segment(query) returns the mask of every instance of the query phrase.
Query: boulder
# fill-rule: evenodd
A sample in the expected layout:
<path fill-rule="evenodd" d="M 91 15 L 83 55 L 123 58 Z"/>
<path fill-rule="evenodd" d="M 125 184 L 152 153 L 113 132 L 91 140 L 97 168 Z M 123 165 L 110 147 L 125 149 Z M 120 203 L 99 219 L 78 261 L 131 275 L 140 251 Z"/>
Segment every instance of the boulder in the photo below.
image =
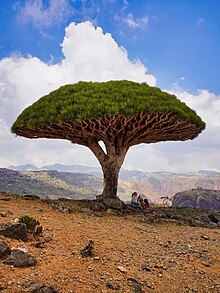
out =
<path fill-rule="evenodd" d="M 172 202 L 172 206 L 184 207 L 195 208 L 210 210 L 215 210 L 220 211 L 220 190 L 211 190 L 199 188 L 195 189 L 193 189 L 182 192 L 177 193 L 174 197 Z"/>
<path fill-rule="evenodd" d="M 22 285 L 23 288 L 31 290 L 28 292 L 33 293 L 60 293 L 56 289 L 49 285 L 43 284 L 42 282 L 35 280 L 29 280 L 31 281 L 24 282 Z"/>
<path fill-rule="evenodd" d="M 20 224 L 14 224 L 8 223 L 6 224 L 1 224 L 0 227 L 0 235 L 3 235 L 5 237 L 11 238 L 24 241 L 25 243 L 27 240 L 27 234 L 26 225 L 22 223 Z"/>
<path fill-rule="evenodd" d="M 111 209 L 115 210 L 122 211 L 123 208 L 127 206 L 118 198 L 111 198 L 99 196 L 97 198 L 97 202 L 103 205 L 106 209 L 107 211 L 107 209 Z"/>
<path fill-rule="evenodd" d="M 0 259 L 4 258 L 10 254 L 10 248 L 6 242 L 0 242 Z"/>
<path fill-rule="evenodd" d="M 22 251 L 18 249 L 13 249 L 15 250 L 11 250 L 11 256 L 4 261 L 3 263 L 7 265 L 11 265 L 15 267 L 28 267 L 35 266 L 37 262 L 36 258 L 33 256 Z"/>

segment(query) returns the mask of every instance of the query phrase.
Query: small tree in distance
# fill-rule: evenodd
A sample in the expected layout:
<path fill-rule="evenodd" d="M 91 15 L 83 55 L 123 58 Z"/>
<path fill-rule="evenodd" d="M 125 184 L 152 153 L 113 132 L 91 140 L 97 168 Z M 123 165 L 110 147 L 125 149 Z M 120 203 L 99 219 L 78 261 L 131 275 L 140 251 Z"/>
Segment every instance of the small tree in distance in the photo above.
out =
<path fill-rule="evenodd" d="M 142 143 L 154 143 L 162 141 L 183 141 L 197 137 L 200 132 L 205 128 L 205 124 L 197 114 L 174 96 L 162 91 L 158 88 L 149 86 L 145 83 L 139 83 L 123 80 L 122 81 L 94 82 L 80 82 L 76 84 L 63 86 L 40 99 L 22 112 L 12 126 L 12 133 L 29 138 L 43 138 L 66 139 L 72 142 L 88 147 L 94 154 L 101 165 L 104 176 L 104 186 L 101 198 L 108 198 L 116 199 L 117 195 L 118 175 L 125 158 L 127 152 L 130 147 Z M 98 143 L 103 141 L 105 149 Z"/>

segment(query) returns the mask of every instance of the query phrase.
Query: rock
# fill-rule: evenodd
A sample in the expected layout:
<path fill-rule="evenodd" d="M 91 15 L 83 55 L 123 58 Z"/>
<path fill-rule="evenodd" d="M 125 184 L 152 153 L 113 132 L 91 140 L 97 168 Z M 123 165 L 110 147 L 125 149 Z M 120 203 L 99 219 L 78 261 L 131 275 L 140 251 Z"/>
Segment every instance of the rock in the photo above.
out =
<path fill-rule="evenodd" d="M 124 208 L 122 207 L 126 207 L 126 205 L 118 198 L 111 198 L 99 196 L 97 198 L 97 203 L 101 203 L 99 204 L 104 205 L 105 209 L 105 210 L 110 209 L 121 211 Z"/>
<path fill-rule="evenodd" d="M 195 189 L 189 190 L 186 191 L 177 193 L 174 197 L 172 204 L 174 206 L 205 209 L 210 210 L 216 210 L 220 211 L 220 190 L 212 190 L 206 189 L 199 188 Z"/>
<path fill-rule="evenodd" d="M 6 242 L 0 242 L 0 259 L 4 258 L 10 254 L 10 248 Z"/>
<path fill-rule="evenodd" d="M 113 286 L 113 284 L 109 282 L 106 283 L 106 287 L 107 289 L 116 290 L 117 291 L 121 289 L 121 287 L 119 286 Z"/>
<path fill-rule="evenodd" d="M 44 241 L 46 242 L 49 242 L 53 240 L 53 238 L 51 237 L 44 237 Z"/>
<path fill-rule="evenodd" d="M 208 217 L 211 222 L 214 223 L 218 224 L 219 222 L 219 221 L 215 215 L 211 214 L 209 214 Z"/>
<path fill-rule="evenodd" d="M 114 286 L 109 282 L 107 282 L 106 285 L 107 288 L 114 290 Z"/>
<path fill-rule="evenodd" d="M 201 239 L 207 240 L 211 240 L 210 239 L 208 236 L 204 235 L 203 236 L 202 234 Z"/>
<path fill-rule="evenodd" d="M 37 280 L 29 280 L 31 281 L 27 281 L 23 283 L 22 282 L 22 287 L 26 289 L 29 288 L 34 285 L 37 286 L 42 286 L 43 284 L 43 283 Z"/>
<path fill-rule="evenodd" d="M 134 290 L 135 293 L 143 293 L 143 291 L 141 287 L 142 284 L 140 282 L 133 278 L 128 278 L 127 280 L 133 284 Z"/>
<path fill-rule="evenodd" d="M 7 213 L 3 212 L 0 212 L 0 216 L 3 217 L 7 217 Z"/>
<path fill-rule="evenodd" d="M 121 266 L 118 266 L 117 268 L 120 272 L 125 273 L 127 273 L 127 269 Z"/>
<path fill-rule="evenodd" d="M 107 208 L 106 207 L 103 203 L 96 201 L 94 201 L 92 207 L 90 208 L 94 211 L 106 211 Z"/>
<path fill-rule="evenodd" d="M 30 291 L 30 293 L 58 293 L 60 292 L 53 287 L 48 285 L 43 284 L 42 286 L 38 286 L 34 288 L 33 287 Z"/>
<path fill-rule="evenodd" d="M 37 248 L 44 248 L 45 246 L 45 241 L 39 241 L 37 242 L 36 242 L 34 246 Z"/>
<path fill-rule="evenodd" d="M 144 264 L 143 266 L 142 264 L 142 270 L 147 271 L 151 271 L 150 267 L 148 265 Z"/>
<path fill-rule="evenodd" d="M 4 235 L 2 236 L 15 239 L 20 240 L 20 239 L 25 242 L 27 241 L 27 234 L 26 225 L 22 223 L 20 224 L 14 224 L 8 223 L 10 224 L 0 225 L 4 228 L 1 229 L 0 227 L 0 235 Z"/>
<path fill-rule="evenodd" d="M 60 293 L 56 289 L 49 285 L 44 284 L 41 282 L 36 280 L 32 280 L 30 281 L 24 282 L 22 285 L 23 288 L 28 289 L 29 287 L 30 291 L 28 292 L 33 293 Z"/>
<path fill-rule="evenodd" d="M 11 256 L 4 261 L 3 263 L 7 265 L 11 265 L 15 267 L 28 267 L 35 266 L 37 262 L 36 258 L 33 256 L 22 251 L 18 249 L 15 249 L 11 251 Z"/>
<path fill-rule="evenodd" d="M 36 200 L 40 199 L 40 197 L 36 195 L 30 194 L 25 194 L 24 196 L 23 194 L 23 199 L 28 200 Z"/>
<path fill-rule="evenodd" d="M 92 256 L 93 255 L 94 247 L 93 245 L 94 243 L 91 239 L 88 244 L 80 251 L 80 254 L 84 257 Z"/>

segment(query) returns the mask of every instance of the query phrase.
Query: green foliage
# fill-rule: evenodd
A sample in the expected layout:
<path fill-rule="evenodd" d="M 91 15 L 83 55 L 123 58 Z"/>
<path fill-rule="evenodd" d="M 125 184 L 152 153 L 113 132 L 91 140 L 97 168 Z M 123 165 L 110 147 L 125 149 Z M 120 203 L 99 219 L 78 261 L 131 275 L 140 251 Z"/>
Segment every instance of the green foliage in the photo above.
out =
<path fill-rule="evenodd" d="M 121 81 L 111 81 L 99 83 L 97 82 L 80 82 L 76 84 L 68 85 L 63 86 L 40 99 L 31 106 L 25 109 L 17 119 L 12 127 L 12 132 L 16 133 L 16 130 L 23 126 L 30 128 L 39 127 L 48 124 L 61 124 L 66 121 L 73 120 L 79 122 L 97 117 L 104 117 L 105 113 L 111 116 L 121 113 L 125 116 L 128 115 L 134 115 L 138 112 L 143 112 L 151 114 L 158 112 L 171 112 L 175 113 L 176 117 L 197 123 L 201 128 L 205 128 L 205 124 L 197 114 L 173 95 L 161 91 L 159 88 L 151 87 L 145 83 L 139 83 L 123 80 Z"/>
<path fill-rule="evenodd" d="M 32 217 L 28 216 L 29 215 L 25 215 L 20 217 L 19 218 L 19 223 L 22 223 L 26 225 L 26 227 L 27 231 L 35 236 L 40 236 L 38 235 L 42 234 L 42 230 L 43 230 L 42 226 L 40 226 L 40 222 Z"/>

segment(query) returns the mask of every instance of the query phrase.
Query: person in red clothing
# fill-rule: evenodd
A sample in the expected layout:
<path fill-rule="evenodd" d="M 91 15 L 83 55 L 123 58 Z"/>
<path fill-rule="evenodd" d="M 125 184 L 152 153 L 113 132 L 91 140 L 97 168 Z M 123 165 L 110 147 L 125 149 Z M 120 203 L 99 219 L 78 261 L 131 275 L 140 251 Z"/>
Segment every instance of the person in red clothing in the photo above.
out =
<path fill-rule="evenodd" d="M 142 208 L 143 210 L 144 205 L 144 201 L 142 197 L 141 196 L 140 194 L 137 199 L 138 206 Z"/>
<path fill-rule="evenodd" d="M 150 205 L 147 199 L 145 197 L 144 201 L 143 210 L 144 212 L 148 212 L 150 209 Z"/>

